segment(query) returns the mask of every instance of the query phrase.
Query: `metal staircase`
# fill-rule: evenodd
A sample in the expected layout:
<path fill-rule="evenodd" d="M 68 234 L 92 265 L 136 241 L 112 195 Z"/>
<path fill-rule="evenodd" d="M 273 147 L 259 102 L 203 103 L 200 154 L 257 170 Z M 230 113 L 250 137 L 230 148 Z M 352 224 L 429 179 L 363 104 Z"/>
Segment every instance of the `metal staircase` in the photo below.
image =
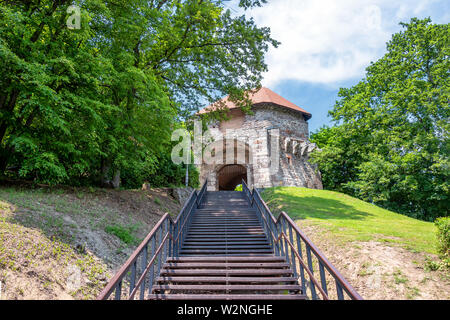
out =
<path fill-rule="evenodd" d="M 243 192 L 225 191 L 221 192 L 206 192 L 205 196 L 195 213 L 190 224 L 178 258 L 169 257 L 160 274 L 149 298 L 156 299 L 305 299 L 304 295 L 300 294 L 301 288 L 297 283 L 292 270 L 284 257 L 276 257 L 265 234 L 254 208 L 251 208 Z"/>
<path fill-rule="evenodd" d="M 97 299 L 134 299 L 199 300 L 219 299 L 224 300 L 285 300 L 326 299 L 362 299 L 356 292 L 284 212 L 276 220 L 256 190 L 251 192 L 243 180 L 243 192 L 228 191 L 206 192 L 206 182 L 200 192 L 194 191 L 175 221 L 166 213 L 128 260 L 111 280 Z"/>

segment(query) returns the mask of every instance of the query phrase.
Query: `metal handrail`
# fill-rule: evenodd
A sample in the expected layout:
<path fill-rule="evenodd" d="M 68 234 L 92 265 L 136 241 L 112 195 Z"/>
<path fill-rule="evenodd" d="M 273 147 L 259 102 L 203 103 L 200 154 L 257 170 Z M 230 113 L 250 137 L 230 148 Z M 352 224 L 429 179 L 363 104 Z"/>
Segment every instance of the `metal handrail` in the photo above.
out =
<path fill-rule="evenodd" d="M 276 219 L 262 198 L 259 192 L 254 188 L 252 193 L 246 183 L 242 180 L 243 190 L 246 195 L 251 206 L 256 208 L 264 227 L 264 229 L 270 240 L 276 255 L 285 255 L 286 261 L 290 264 L 294 271 L 294 275 L 298 277 L 298 271 L 300 271 L 300 281 L 304 294 L 307 294 L 307 288 L 308 286 L 313 300 L 317 299 L 316 287 L 325 301 L 331 298 L 327 287 L 327 279 L 325 271 L 334 279 L 337 297 L 340 301 L 345 299 L 343 291 L 353 300 L 362 300 L 362 298 L 348 282 L 331 263 L 327 260 L 323 254 L 299 228 L 296 223 L 283 211 Z M 314 269 L 317 264 L 320 277 L 318 280 L 314 274 Z M 302 243 L 305 248 L 307 262 L 305 262 L 302 252 Z M 297 248 L 294 244 L 294 236 L 297 241 Z M 309 278 L 309 283 L 305 277 L 305 271 Z M 297 270 L 297 260 L 299 264 L 299 270 Z M 313 262 L 313 256 L 317 259 Z"/>
<path fill-rule="evenodd" d="M 156 273 L 156 277 L 158 277 L 161 269 L 161 264 L 165 262 L 168 256 L 171 255 L 178 258 L 179 250 L 187 233 L 186 232 L 196 208 L 200 205 L 207 188 L 207 182 L 206 180 L 200 191 L 194 190 L 183 206 L 178 216 L 173 220 L 167 212 L 162 217 L 118 271 L 109 282 L 97 298 L 97 300 L 107 300 L 115 290 L 115 300 L 120 300 L 123 294 L 122 287 L 125 279 L 129 274 L 129 294 L 126 299 L 133 300 L 137 292 L 140 291 L 139 299 L 144 300 L 146 285 L 146 281 L 148 278 L 148 289 L 150 295 L 155 277 L 155 263 L 158 262 Z M 142 260 L 139 267 L 138 264 L 138 259 Z M 151 245 L 150 255 L 148 255 L 149 249 Z M 135 281 L 138 276 L 138 282 Z M 155 251 L 156 244 L 158 245 Z"/>

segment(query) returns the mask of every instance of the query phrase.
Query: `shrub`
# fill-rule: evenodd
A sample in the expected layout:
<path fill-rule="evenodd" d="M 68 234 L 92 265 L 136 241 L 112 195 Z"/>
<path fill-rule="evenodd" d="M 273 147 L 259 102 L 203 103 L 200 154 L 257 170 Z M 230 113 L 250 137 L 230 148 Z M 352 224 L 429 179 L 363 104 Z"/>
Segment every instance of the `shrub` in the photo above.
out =
<path fill-rule="evenodd" d="M 448 258 L 449 257 L 450 249 L 450 217 L 443 217 L 435 220 L 435 224 L 437 228 L 438 250 L 438 251 L 444 258 Z"/>

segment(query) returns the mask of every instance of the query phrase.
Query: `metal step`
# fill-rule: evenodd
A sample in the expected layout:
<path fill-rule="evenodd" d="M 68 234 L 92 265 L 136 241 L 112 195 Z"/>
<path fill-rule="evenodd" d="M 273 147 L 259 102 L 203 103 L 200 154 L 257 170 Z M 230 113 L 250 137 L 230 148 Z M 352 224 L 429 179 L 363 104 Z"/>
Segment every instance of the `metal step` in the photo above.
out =
<path fill-rule="evenodd" d="M 286 257 L 282 256 L 273 256 L 269 257 L 265 256 L 254 256 L 247 258 L 239 257 L 235 257 L 220 256 L 216 257 L 168 257 L 165 262 L 176 262 L 180 263 L 185 262 L 229 262 L 227 263 L 236 262 L 246 262 L 250 261 L 255 262 L 282 262 L 286 261 Z"/>
<path fill-rule="evenodd" d="M 172 269 L 182 269 L 186 268 L 190 269 L 207 268 L 218 269 L 226 267 L 226 269 L 231 268 L 247 268 L 251 269 L 256 268 L 264 269 L 283 268 L 288 268 L 291 266 L 285 262 L 270 262 L 248 263 L 236 262 L 230 263 L 226 262 L 225 264 L 221 263 L 219 264 L 216 262 L 187 262 L 183 263 L 175 262 L 164 263 L 163 268 Z"/>
<path fill-rule="evenodd" d="M 162 276 L 157 279 L 157 283 L 221 283 L 236 284 L 240 283 L 247 284 L 265 284 L 269 283 L 278 284 L 293 284 L 297 283 L 297 279 L 293 277 L 226 277 L 202 276 L 198 277 L 178 276 Z"/>
<path fill-rule="evenodd" d="M 300 291 L 302 290 L 301 286 L 297 285 L 281 285 L 277 284 L 271 285 L 211 285 L 182 285 L 164 284 L 162 285 L 157 285 L 153 287 L 153 291 L 165 291 L 169 290 L 173 292 L 178 291 L 202 291 L 206 290 L 211 291 L 267 291 Z"/>
<path fill-rule="evenodd" d="M 147 297 L 152 300 L 305 300 L 307 296 L 299 294 L 288 294 L 284 295 L 280 294 L 276 295 L 270 294 L 220 294 L 216 295 L 212 294 L 204 294 L 206 295 L 198 294 L 152 294 Z"/>

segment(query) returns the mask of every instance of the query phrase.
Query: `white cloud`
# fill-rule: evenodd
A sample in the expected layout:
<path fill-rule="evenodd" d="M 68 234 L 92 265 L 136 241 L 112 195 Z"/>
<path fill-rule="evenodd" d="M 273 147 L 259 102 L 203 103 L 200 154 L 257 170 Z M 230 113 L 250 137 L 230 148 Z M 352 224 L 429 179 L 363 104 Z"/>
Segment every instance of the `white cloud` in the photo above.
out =
<path fill-rule="evenodd" d="M 364 69 L 383 54 L 386 42 L 390 39 L 392 33 L 398 30 L 398 22 L 405 21 L 419 13 L 436 0 L 413 0 L 403 1 L 381 0 L 270 0 L 268 4 L 250 11 L 246 14 L 253 17 L 258 25 L 270 27 L 274 38 L 283 43 L 276 49 L 270 49 L 267 58 L 269 69 L 262 84 L 269 86 L 274 86 L 282 80 L 294 80 L 332 85 L 336 85 L 346 80 L 363 77 Z"/>

